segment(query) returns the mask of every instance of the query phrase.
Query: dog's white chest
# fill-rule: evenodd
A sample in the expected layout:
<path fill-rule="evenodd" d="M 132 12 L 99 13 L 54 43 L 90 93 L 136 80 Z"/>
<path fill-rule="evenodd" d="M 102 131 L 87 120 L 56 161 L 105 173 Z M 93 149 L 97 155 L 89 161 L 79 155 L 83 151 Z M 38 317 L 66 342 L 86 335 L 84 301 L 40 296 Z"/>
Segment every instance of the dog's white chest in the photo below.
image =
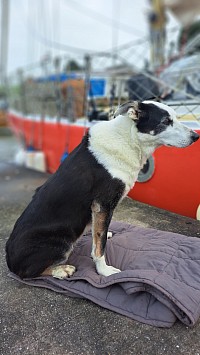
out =
<path fill-rule="evenodd" d="M 115 126 L 113 121 L 99 124 L 91 128 L 90 145 L 89 149 L 97 160 L 110 174 L 114 178 L 120 179 L 125 185 L 125 195 L 131 189 L 137 179 L 139 172 L 143 165 L 144 161 L 142 157 L 140 146 L 137 143 L 137 139 L 133 145 L 131 139 L 131 127 L 127 125 L 127 123 L 122 120 L 119 122 L 115 119 L 119 125 L 115 124 Z M 123 126 L 125 123 L 125 129 Z"/>

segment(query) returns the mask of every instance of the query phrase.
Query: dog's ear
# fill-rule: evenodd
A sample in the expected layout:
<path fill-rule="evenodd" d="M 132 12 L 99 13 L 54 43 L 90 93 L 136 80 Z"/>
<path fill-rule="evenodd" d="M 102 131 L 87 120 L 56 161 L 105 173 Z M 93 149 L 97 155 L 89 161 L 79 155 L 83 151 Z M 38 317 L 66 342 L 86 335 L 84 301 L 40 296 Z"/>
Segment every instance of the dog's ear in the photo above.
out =
<path fill-rule="evenodd" d="M 150 96 L 147 98 L 145 98 L 145 101 L 149 101 L 162 102 L 162 96 L 158 95 L 156 96 Z"/>
<path fill-rule="evenodd" d="M 123 104 L 118 107 L 114 114 L 114 117 L 117 117 L 119 115 L 127 116 L 131 118 L 132 120 L 137 121 L 138 121 L 138 112 L 139 102 L 137 101 L 129 101 Z"/>

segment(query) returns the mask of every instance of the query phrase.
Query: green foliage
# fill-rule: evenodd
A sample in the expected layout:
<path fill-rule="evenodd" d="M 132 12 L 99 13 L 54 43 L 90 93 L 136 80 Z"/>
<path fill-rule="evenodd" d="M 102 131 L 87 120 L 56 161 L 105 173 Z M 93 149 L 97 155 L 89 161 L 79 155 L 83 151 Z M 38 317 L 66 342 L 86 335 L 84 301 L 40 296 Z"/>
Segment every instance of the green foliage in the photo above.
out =
<path fill-rule="evenodd" d="M 66 65 L 65 69 L 67 72 L 70 71 L 80 71 L 84 69 L 76 62 L 76 61 L 72 59 L 73 60 L 69 60 Z"/>
<path fill-rule="evenodd" d="M 15 86 L 10 86 L 9 90 L 9 94 L 12 95 L 20 95 L 21 91 L 20 85 L 13 85 Z"/>
<path fill-rule="evenodd" d="M 4 86 L 0 86 L 0 97 L 4 97 L 5 95 L 5 87 Z"/>
<path fill-rule="evenodd" d="M 200 34 L 200 20 L 197 21 L 193 23 L 193 24 L 186 28 L 181 29 L 178 40 L 178 44 L 180 50 L 182 46 L 182 45 L 186 44 L 190 41 L 196 36 L 199 34 Z M 199 43 L 198 50 L 200 50 L 200 45 Z"/>

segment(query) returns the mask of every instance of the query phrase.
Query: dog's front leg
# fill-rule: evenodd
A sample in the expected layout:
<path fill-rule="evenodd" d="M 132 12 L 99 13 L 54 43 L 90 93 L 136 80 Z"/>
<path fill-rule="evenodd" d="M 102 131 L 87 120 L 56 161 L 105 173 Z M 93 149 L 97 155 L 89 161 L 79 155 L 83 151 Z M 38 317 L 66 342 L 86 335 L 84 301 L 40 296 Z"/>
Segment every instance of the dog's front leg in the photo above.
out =
<path fill-rule="evenodd" d="M 96 265 L 96 267 L 98 274 L 105 276 L 107 276 L 111 275 L 115 273 L 119 273 L 121 270 L 117 269 L 112 266 L 108 266 L 106 263 L 104 253 L 105 248 L 107 239 L 108 228 L 112 217 L 112 213 L 110 210 L 108 211 L 99 203 L 95 201 L 94 201 L 92 205 L 92 231 L 93 241 L 92 254 L 91 254 Z"/>

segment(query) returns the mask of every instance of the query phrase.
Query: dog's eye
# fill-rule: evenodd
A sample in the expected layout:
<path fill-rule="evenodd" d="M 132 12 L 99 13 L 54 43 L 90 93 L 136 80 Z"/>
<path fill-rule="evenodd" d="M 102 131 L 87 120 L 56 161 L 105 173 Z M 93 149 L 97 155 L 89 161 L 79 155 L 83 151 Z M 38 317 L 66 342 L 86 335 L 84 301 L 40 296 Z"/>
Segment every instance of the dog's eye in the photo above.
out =
<path fill-rule="evenodd" d="M 161 121 L 161 123 L 165 125 L 169 125 L 172 124 L 172 120 L 168 117 L 164 117 Z"/>

